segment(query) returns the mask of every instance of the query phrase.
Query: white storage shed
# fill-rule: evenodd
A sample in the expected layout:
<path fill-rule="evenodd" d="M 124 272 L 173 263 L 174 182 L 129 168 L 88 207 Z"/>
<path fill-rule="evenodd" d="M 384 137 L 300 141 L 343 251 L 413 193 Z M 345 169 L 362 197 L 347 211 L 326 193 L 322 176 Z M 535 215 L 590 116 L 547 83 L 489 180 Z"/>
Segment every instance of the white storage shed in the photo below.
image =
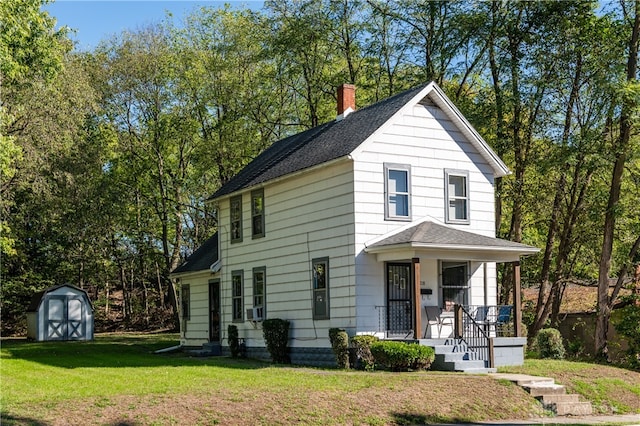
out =
<path fill-rule="evenodd" d="M 88 295 L 86 291 L 77 287 L 67 284 L 51 287 L 34 295 L 27 311 L 27 337 L 37 341 L 66 340 L 94 340 L 94 324 L 93 309 Z"/>

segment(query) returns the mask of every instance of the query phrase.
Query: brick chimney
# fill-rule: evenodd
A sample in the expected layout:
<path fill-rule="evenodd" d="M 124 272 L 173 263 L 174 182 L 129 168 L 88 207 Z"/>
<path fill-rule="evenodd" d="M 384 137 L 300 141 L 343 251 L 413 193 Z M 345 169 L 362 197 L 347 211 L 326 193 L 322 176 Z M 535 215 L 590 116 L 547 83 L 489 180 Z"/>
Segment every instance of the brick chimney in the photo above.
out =
<path fill-rule="evenodd" d="M 342 118 L 346 117 L 349 112 L 355 111 L 356 107 L 355 102 L 355 85 L 351 84 L 344 84 L 338 87 L 337 96 L 337 110 L 338 116 L 343 116 Z M 346 112 L 350 107 L 350 111 Z"/>

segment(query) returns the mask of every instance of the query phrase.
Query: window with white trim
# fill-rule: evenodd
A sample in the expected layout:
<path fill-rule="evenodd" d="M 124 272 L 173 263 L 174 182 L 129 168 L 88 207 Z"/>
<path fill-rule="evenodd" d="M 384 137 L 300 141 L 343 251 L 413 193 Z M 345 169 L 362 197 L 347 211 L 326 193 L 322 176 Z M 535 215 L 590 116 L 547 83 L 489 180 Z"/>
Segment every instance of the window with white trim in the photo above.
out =
<path fill-rule="evenodd" d="M 454 262 L 442 261 L 440 265 L 441 267 L 441 307 L 448 311 L 453 310 L 453 306 L 456 304 L 467 306 L 469 297 L 469 266 L 467 262 Z"/>
<path fill-rule="evenodd" d="M 385 220 L 411 220 L 411 169 L 410 165 L 389 164 L 385 162 L 384 166 L 385 182 Z"/>
<path fill-rule="evenodd" d="M 243 270 L 237 270 L 232 272 L 232 320 L 235 322 L 243 320 Z"/>
<path fill-rule="evenodd" d="M 445 221 L 448 223 L 454 223 L 469 224 L 469 176 L 468 171 L 450 170 L 445 170 Z"/>
<path fill-rule="evenodd" d="M 329 258 L 325 257 L 312 260 L 312 269 L 313 313 L 313 319 L 315 320 L 330 319 L 329 308 Z"/>

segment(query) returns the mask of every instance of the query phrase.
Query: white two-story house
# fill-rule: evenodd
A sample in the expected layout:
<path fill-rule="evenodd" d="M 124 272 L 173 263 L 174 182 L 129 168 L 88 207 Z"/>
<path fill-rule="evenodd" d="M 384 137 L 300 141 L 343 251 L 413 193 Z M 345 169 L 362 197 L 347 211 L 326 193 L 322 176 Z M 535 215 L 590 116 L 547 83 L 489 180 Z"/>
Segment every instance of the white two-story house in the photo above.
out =
<path fill-rule="evenodd" d="M 236 324 L 250 356 L 267 358 L 260 321 L 275 317 L 290 321 L 290 355 L 293 363 L 333 363 L 327 330 L 334 327 L 345 328 L 350 335 L 374 334 L 381 338 L 406 339 L 434 345 L 444 343 L 436 339 L 458 336 L 472 323 L 484 327 L 483 335 L 504 340 L 494 342 L 496 347 L 508 347 L 505 357 L 492 361 L 492 365 L 521 362 L 524 339 L 520 339 L 520 304 L 505 309 L 515 341 L 500 337 L 496 324 L 498 319 L 496 261 L 513 264 L 516 300 L 519 300 L 519 257 L 538 252 L 536 248 L 495 238 L 494 179 L 509 174 L 509 170 L 435 83 L 429 83 L 355 111 L 355 87 L 346 84 L 338 89 L 338 119 L 274 143 L 209 198 L 218 211 L 218 232 L 172 273 L 182 289 L 182 345 L 191 346 L 220 343 L 224 351 L 228 324 Z"/>

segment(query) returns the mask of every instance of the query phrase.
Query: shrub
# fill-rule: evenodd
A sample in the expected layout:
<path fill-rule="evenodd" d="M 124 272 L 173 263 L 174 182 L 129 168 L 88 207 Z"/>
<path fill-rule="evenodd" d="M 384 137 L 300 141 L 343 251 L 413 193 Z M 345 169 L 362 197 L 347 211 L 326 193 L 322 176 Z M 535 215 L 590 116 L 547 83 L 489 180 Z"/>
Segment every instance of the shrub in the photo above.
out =
<path fill-rule="evenodd" d="M 612 315 L 612 321 L 617 332 L 624 337 L 628 344 L 628 348 L 626 362 L 631 368 L 640 369 L 640 306 L 634 304 L 630 304 L 619 310 L 614 311 Z"/>
<path fill-rule="evenodd" d="M 237 326 L 233 324 L 228 324 L 228 335 L 229 347 L 231 354 L 231 356 L 235 358 L 239 356 L 240 352 L 240 349 Z"/>
<path fill-rule="evenodd" d="M 375 365 L 374 358 L 371 352 L 371 345 L 379 340 L 376 336 L 368 335 L 359 335 L 352 338 L 351 342 L 355 352 L 355 358 L 354 363 L 356 368 L 363 369 L 367 371 L 373 371 Z"/>
<path fill-rule="evenodd" d="M 344 329 L 334 328 L 329 328 L 329 337 L 332 349 L 334 353 L 338 367 L 344 369 L 349 369 L 349 340 L 348 335 Z"/>
<path fill-rule="evenodd" d="M 424 369 L 428 369 L 435 358 L 435 354 L 433 348 L 416 344 L 410 344 L 402 342 L 388 341 L 380 341 L 371 344 L 371 351 L 377 365 L 381 365 L 393 371 L 403 371 Z"/>
<path fill-rule="evenodd" d="M 273 319 L 268 319 L 263 322 L 263 335 L 267 349 L 274 363 L 289 363 L 288 349 L 289 331 L 290 321 L 275 318 Z"/>
<path fill-rule="evenodd" d="M 563 345 L 562 337 L 558 329 L 551 328 L 547 328 L 539 331 L 538 335 L 536 336 L 535 343 L 536 348 L 539 355 L 542 358 L 563 359 L 565 355 L 565 349 Z"/>

